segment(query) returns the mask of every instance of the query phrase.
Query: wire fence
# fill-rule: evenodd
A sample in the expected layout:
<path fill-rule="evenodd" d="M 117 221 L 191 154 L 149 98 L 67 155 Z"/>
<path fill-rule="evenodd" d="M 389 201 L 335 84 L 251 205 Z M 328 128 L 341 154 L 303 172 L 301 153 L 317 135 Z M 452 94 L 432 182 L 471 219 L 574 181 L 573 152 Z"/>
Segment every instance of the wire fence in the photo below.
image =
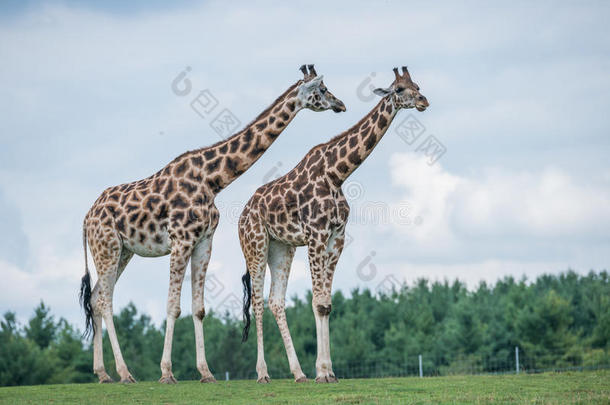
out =
<path fill-rule="evenodd" d="M 583 352 L 558 351 L 541 353 L 529 352 L 517 347 L 494 354 L 486 355 L 475 355 L 459 354 L 451 356 L 426 354 L 407 356 L 403 359 L 392 361 L 376 361 L 353 363 L 333 362 L 333 370 L 336 376 L 341 379 L 358 378 L 373 378 L 417 376 L 421 377 L 459 375 L 506 374 L 575 371 L 603 369 L 610 369 L 610 352 L 600 349 Z M 256 379 L 257 375 L 254 370 L 244 375 L 228 375 L 226 372 L 218 375 L 216 379 Z M 288 369 L 267 369 L 272 378 L 293 378 Z M 315 368 L 307 376 L 315 377 Z"/>

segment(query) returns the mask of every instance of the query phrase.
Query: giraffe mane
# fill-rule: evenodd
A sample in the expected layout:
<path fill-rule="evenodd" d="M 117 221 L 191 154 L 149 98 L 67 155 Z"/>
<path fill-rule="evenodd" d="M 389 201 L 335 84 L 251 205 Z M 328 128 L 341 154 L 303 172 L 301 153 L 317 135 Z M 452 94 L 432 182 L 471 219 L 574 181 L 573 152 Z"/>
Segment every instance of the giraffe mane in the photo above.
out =
<path fill-rule="evenodd" d="M 303 80 L 300 80 L 292 85 L 262 112 L 258 115 L 242 129 L 229 137 L 223 140 L 221 140 L 211 145 L 187 151 L 178 156 L 169 163 L 175 163 L 186 157 L 191 155 L 200 153 L 208 149 L 214 148 L 223 143 L 227 143 L 236 137 L 240 136 L 249 128 L 256 122 L 268 114 L 271 109 L 281 100 L 289 94 L 303 82 Z"/>
<path fill-rule="evenodd" d="M 340 141 L 351 133 L 357 128 L 366 122 L 377 110 L 379 106 L 384 100 L 386 98 L 382 98 L 374 108 L 372 109 L 356 123 L 352 126 L 346 130 L 330 139 L 329 141 L 315 145 L 308 151 L 304 158 L 297 163 L 294 168 L 284 175 L 286 176 L 293 170 L 298 168 L 302 168 L 308 161 L 310 155 L 314 153 L 318 149 L 324 153 L 326 149 L 332 145 Z M 273 183 L 280 179 L 276 179 L 269 183 Z"/>
<path fill-rule="evenodd" d="M 343 138 L 353 132 L 357 128 L 366 122 L 377 110 L 380 104 L 385 101 L 383 97 L 373 109 L 372 109 L 363 117 L 359 121 L 349 128 L 341 133 L 335 136 L 328 141 L 324 143 L 320 144 L 316 146 L 329 146 L 340 141 Z M 316 148 L 314 147 L 312 150 Z"/>

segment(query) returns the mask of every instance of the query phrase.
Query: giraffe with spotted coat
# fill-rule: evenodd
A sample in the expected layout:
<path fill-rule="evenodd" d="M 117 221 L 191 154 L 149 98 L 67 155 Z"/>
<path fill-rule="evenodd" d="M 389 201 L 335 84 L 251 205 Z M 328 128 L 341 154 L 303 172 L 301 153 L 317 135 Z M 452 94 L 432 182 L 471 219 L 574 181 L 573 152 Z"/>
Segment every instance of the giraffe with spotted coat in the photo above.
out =
<path fill-rule="evenodd" d="M 301 110 L 325 111 L 331 109 L 336 112 L 345 111 L 345 105 L 327 89 L 321 76 L 317 76 L 313 65 L 300 67 L 305 77 L 291 86 L 270 106 L 241 131 L 226 139 L 211 146 L 187 152 L 179 156 L 155 174 L 145 179 L 108 188 L 99 197 L 85 216 L 83 230 L 86 269 L 81 285 L 81 303 L 85 309 L 87 332 L 93 331 L 93 368 L 101 383 L 113 382 L 104 367 L 102 352 L 102 319 L 106 326 L 114 355 L 117 371 L 123 383 L 135 382 L 122 356 L 113 321 L 113 294 L 116 282 L 134 254 L 147 257 L 157 257 L 170 254 L 170 273 L 165 340 L 161 364 L 161 383 L 177 383 L 172 371 L 171 355 L 174 324 L 180 313 L 181 287 L 189 259 L 191 264 L 192 312 L 195 332 L 197 369 L 201 374 L 201 382 L 215 382 L 205 357 L 203 328 L 204 306 L 204 283 L 212 245 L 212 239 L 219 220 L 219 212 L 214 203 L 215 196 L 255 163 Z M 87 265 L 87 240 L 94 261 L 98 277 L 93 290 Z"/>
<path fill-rule="evenodd" d="M 334 272 L 344 245 L 344 234 L 350 208 L 340 186 L 370 154 L 386 132 L 399 109 L 415 108 L 423 112 L 430 104 L 421 93 L 418 85 L 412 81 L 407 68 L 403 66 L 402 75 L 394 68 L 395 80 L 388 89 L 375 89 L 375 94 L 382 96 L 381 101 L 354 126 L 327 142 L 312 148 L 295 168 L 282 177 L 260 187 L 249 200 L 243 211 L 238 225 L 241 247 L 245 258 L 247 270 L 242 279 L 244 286 L 244 313 L 245 323 L 243 340 L 247 339 L 250 323 L 250 304 L 256 317 L 257 339 L 257 365 L 258 383 L 270 382 L 264 357 L 263 340 L 263 296 L 265 271 L 268 264 L 271 274 L 271 286 L 268 304 L 275 318 L 283 340 L 291 371 L 297 383 L 307 381 L 298 361 L 285 316 L 285 296 L 290 270 L 296 247 L 307 246 L 312 282 L 312 305 L 315 318 L 317 339 L 316 383 L 338 382 L 333 372 L 330 354 L 329 317 L 331 310 L 331 290 Z"/>

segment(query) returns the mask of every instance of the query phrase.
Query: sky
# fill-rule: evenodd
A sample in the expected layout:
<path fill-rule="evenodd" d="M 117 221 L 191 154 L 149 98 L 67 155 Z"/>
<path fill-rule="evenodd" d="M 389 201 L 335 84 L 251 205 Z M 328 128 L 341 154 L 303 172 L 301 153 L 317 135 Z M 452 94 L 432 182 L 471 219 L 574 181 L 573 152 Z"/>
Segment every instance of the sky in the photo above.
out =
<path fill-rule="evenodd" d="M 206 289 L 207 311 L 236 313 L 241 296 L 240 279 L 246 269 L 237 238 L 237 219 L 247 200 L 259 186 L 290 170 L 312 146 L 322 143 L 354 124 L 379 101 L 370 89 L 389 86 L 393 79 L 392 67 L 406 65 L 431 105 L 425 112 L 401 111 L 377 148 L 343 186 L 351 206 L 347 245 L 336 269 L 334 288 L 347 294 L 357 286 L 379 292 L 424 277 L 431 280 L 460 279 L 473 289 L 482 281 L 490 283 L 508 275 L 531 280 L 543 273 L 555 274 L 571 269 L 581 274 L 607 269 L 610 256 L 610 145 L 608 111 L 610 104 L 610 4 L 606 2 L 445 2 L 431 6 L 424 2 L 238 2 L 4 1 L 0 8 L 0 163 L 0 313 L 13 310 L 23 323 L 42 299 L 54 313 L 82 326 L 83 316 L 77 302 L 77 292 L 84 269 L 81 220 L 104 188 L 150 176 L 182 152 L 220 141 L 213 127 L 217 114 L 226 110 L 244 127 L 301 76 L 298 67 L 313 62 L 328 88 L 348 106 L 345 113 L 302 111 L 260 160 L 216 198 L 222 216 L 215 236 Z M 131 301 L 160 324 L 165 317 L 170 258 L 134 258 L 120 278 L 114 294 L 115 313 Z M 303 297 L 311 285 L 305 248 L 299 248 L 293 265 L 287 295 Z M 215 110 L 205 113 L 191 105 L 203 92 L 216 100 Z M 190 285 L 187 280 L 182 291 L 182 314 L 190 313 Z"/>

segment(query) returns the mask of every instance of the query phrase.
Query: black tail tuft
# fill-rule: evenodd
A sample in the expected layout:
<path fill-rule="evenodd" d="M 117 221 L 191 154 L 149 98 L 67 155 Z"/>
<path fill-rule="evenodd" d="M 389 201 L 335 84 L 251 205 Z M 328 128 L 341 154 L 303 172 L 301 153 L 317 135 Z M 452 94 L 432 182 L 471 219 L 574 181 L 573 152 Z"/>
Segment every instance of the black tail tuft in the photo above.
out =
<path fill-rule="evenodd" d="M 91 332 L 95 332 L 94 328 L 93 319 L 93 312 L 91 304 L 91 294 L 90 275 L 88 270 L 85 275 L 82 277 L 80 290 L 79 297 L 80 304 L 85 312 L 86 320 L 85 330 L 83 334 L 83 338 L 87 339 L 91 334 Z"/>
<path fill-rule="evenodd" d="M 247 271 L 242 278 L 243 290 L 244 294 L 243 301 L 243 320 L 245 324 L 243 329 L 242 342 L 247 342 L 250 327 L 251 319 L 250 309 L 251 305 L 251 278 L 249 272 Z"/>

